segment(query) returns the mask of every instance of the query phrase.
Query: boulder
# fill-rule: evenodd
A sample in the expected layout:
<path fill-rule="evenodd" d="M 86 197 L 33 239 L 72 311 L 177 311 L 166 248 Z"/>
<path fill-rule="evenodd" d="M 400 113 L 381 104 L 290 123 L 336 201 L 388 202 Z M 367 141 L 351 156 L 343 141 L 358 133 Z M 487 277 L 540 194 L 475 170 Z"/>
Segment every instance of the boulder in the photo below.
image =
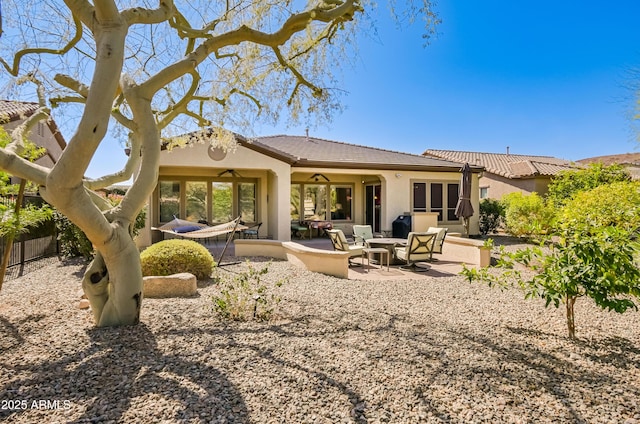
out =
<path fill-rule="evenodd" d="M 188 273 L 179 273 L 167 276 L 149 276 L 143 277 L 143 296 L 149 298 L 184 297 L 194 296 L 197 292 L 197 281 L 195 275 Z"/>

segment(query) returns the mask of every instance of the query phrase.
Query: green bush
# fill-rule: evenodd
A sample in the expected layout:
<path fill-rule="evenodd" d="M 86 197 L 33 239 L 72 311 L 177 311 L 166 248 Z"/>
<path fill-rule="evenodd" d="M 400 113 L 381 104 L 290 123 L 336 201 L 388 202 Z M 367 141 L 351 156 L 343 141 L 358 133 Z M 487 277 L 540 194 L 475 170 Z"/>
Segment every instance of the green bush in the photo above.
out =
<path fill-rule="evenodd" d="M 500 273 L 490 272 L 485 268 L 479 270 L 464 267 L 462 274 L 472 281 L 480 281 L 506 288 L 516 283 L 525 291 L 525 298 L 541 298 L 545 300 L 545 306 L 565 304 L 568 333 L 571 338 L 575 338 L 575 302 L 580 297 L 590 298 L 601 308 L 622 313 L 628 310 L 639 310 L 635 300 L 640 298 L 640 270 L 639 266 L 640 248 L 638 233 L 640 226 L 640 182 L 617 182 L 611 184 L 601 185 L 589 191 L 576 192 L 558 214 L 558 225 L 544 246 L 528 248 L 509 253 L 501 249 L 498 265 L 504 271 Z M 523 273 L 515 267 L 516 263 L 528 267 L 528 272 Z"/>
<path fill-rule="evenodd" d="M 499 201 L 487 198 L 482 200 L 479 206 L 480 211 L 479 216 L 480 234 L 485 235 L 495 232 L 499 228 L 503 221 L 505 212 L 503 204 Z"/>
<path fill-rule="evenodd" d="M 568 171 L 563 171 L 554 177 L 548 187 L 547 199 L 557 207 L 561 207 L 578 193 L 583 191 L 587 191 L 603 185 L 619 182 L 631 181 L 631 175 L 625 168 L 617 164 L 606 166 L 600 163 L 594 163 L 583 169 Z"/>
<path fill-rule="evenodd" d="M 68 258 L 81 256 L 90 261 L 94 255 L 94 251 L 93 246 L 82 230 L 73 223 L 65 216 L 55 210 L 54 219 L 57 232 L 60 249 L 60 254 L 64 257 Z M 135 237 L 141 229 L 145 227 L 146 215 L 146 207 L 139 212 L 131 229 L 132 235 Z"/>
<path fill-rule="evenodd" d="M 93 257 L 93 248 L 92 244 L 81 229 L 74 224 L 64 215 L 56 211 L 54 217 L 56 228 L 58 235 L 59 247 L 61 256 L 68 258 L 81 256 L 90 261 Z"/>
<path fill-rule="evenodd" d="M 529 195 L 524 195 L 518 191 L 504 196 L 502 202 L 505 208 L 505 223 L 506 231 L 514 236 L 530 238 L 536 236 L 548 233 L 553 228 L 555 212 L 553 208 L 546 205 L 543 198 L 535 192 Z"/>
<path fill-rule="evenodd" d="M 601 227 L 614 226 L 635 235 L 640 228 L 640 182 L 619 182 L 603 185 L 588 191 L 579 192 L 563 207 L 559 215 L 559 228 L 576 232 L 591 233 L 594 227 Z"/>
<path fill-rule="evenodd" d="M 145 249 L 141 254 L 141 258 L 142 272 L 144 276 L 164 276 L 178 273 L 187 272 L 194 274 L 198 280 L 202 280 L 210 277 L 215 265 L 214 259 L 211 254 L 205 247 L 194 241 L 188 240 L 171 239 L 159 242 Z"/>

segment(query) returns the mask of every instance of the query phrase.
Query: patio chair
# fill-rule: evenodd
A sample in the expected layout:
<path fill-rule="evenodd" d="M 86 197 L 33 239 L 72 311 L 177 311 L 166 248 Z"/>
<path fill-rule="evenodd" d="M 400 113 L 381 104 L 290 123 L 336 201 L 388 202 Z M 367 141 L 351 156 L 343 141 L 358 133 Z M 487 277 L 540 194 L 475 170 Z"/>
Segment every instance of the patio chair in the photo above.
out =
<path fill-rule="evenodd" d="M 442 254 L 443 245 L 445 240 L 446 235 L 448 231 L 448 228 L 432 227 L 427 228 L 427 232 L 433 233 L 437 233 L 437 235 L 434 244 L 433 253 Z M 433 261 L 438 259 L 432 258 Z"/>
<path fill-rule="evenodd" d="M 345 251 L 350 253 L 349 260 L 349 264 L 352 265 L 351 258 L 356 257 L 362 257 L 363 250 L 365 246 L 356 245 L 356 244 L 349 243 L 345 236 L 343 231 L 339 229 L 326 230 L 333 245 L 335 251 Z"/>
<path fill-rule="evenodd" d="M 250 226 L 246 229 L 243 232 L 243 238 L 248 239 L 248 238 L 252 238 L 259 239 L 259 230 L 263 222 L 259 222 L 255 224 Z"/>
<path fill-rule="evenodd" d="M 408 269 L 417 272 L 424 272 L 430 269 L 429 265 L 417 266 L 418 261 L 419 262 L 432 260 L 431 259 L 436 238 L 436 234 L 425 232 L 410 232 L 408 235 L 407 244 L 404 246 L 398 246 L 394 247 L 394 255 L 400 260 L 404 261 L 407 265 L 400 269 Z"/>
<path fill-rule="evenodd" d="M 383 237 L 380 235 L 374 237 L 373 231 L 371 225 L 353 225 L 353 235 L 356 244 L 361 245 L 367 247 L 366 240 L 371 239 L 375 237 Z"/>

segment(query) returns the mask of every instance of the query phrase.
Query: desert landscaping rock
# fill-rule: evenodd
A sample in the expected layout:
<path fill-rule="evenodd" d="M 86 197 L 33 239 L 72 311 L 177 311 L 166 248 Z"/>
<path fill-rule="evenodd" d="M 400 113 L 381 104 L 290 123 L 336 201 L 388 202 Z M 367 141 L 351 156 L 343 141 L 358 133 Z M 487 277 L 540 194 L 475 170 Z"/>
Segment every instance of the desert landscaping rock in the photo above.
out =
<path fill-rule="evenodd" d="M 217 293 L 216 278 L 233 278 L 248 266 L 242 261 L 216 270 L 212 281 L 199 282 L 197 297 L 145 299 L 139 326 L 94 329 L 91 312 L 75 308 L 83 263 L 55 263 L 4 284 L 0 298 L 0 401 L 25 401 L 27 408 L 0 409 L 0 420 L 13 423 L 56 422 L 351 423 L 635 423 L 640 419 L 640 314 L 634 311 L 622 315 L 597 309 L 590 301 L 582 299 L 576 304 L 578 341 L 567 339 L 563 309 L 547 308 L 541 300 L 524 300 L 521 292 L 492 289 L 454 276 L 388 281 L 344 280 L 306 271 L 284 262 L 272 262 L 266 281 L 289 278 L 279 291 L 282 298 L 277 319 L 269 323 L 221 321 L 214 313 L 211 297 Z"/>
<path fill-rule="evenodd" d="M 143 293 L 144 297 L 153 298 L 180 297 L 185 297 L 194 296 L 197 292 L 197 281 L 195 275 L 188 273 L 179 273 L 166 276 L 149 276 L 143 277 Z"/>

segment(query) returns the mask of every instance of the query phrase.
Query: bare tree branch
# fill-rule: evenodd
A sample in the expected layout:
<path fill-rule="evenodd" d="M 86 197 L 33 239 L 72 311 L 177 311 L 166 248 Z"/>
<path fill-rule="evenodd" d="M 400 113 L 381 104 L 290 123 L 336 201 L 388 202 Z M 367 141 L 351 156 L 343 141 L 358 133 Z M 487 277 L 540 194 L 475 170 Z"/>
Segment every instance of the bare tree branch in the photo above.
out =
<path fill-rule="evenodd" d="M 13 65 L 9 65 L 3 58 L 0 58 L 0 62 L 9 73 L 14 76 L 18 75 L 22 58 L 27 55 L 34 54 L 45 54 L 62 55 L 66 53 L 77 44 L 77 43 L 82 37 L 82 23 L 74 15 L 75 33 L 74 37 L 61 49 L 33 48 L 29 48 L 18 51 L 14 56 Z"/>

